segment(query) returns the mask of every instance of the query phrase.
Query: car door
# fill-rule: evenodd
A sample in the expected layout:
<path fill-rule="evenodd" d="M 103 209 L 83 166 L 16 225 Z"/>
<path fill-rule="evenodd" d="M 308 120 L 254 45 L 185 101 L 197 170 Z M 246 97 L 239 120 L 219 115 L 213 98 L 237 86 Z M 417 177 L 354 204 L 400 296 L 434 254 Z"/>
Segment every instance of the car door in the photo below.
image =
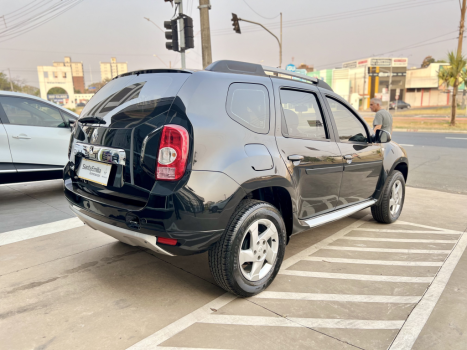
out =
<path fill-rule="evenodd" d="M 277 123 L 280 127 L 276 129 L 276 141 L 281 155 L 293 179 L 298 196 L 298 215 L 302 220 L 334 209 L 338 202 L 338 195 L 342 176 L 343 162 L 338 146 L 334 141 L 332 131 L 324 116 L 322 102 L 317 89 L 311 86 L 307 89 L 296 88 L 292 86 L 275 86 L 276 106 L 276 117 Z M 275 80 L 275 84 L 282 80 Z"/>
<path fill-rule="evenodd" d="M 1 112 L 5 121 L 4 126 L 7 134 L 10 147 L 12 160 L 18 171 L 33 171 L 59 169 L 63 167 L 67 161 L 67 153 L 70 134 L 70 130 L 67 123 L 62 117 L 59 109 L 49 104 L 35 100 L 21 97 L 1 96 L 0 98 Z"/>
<path fill-rule="evenodd" d="M 344 159 L 344 171 L 339 196 L 340 205 L 345 205 L 356 202 L 362 201 L 371 197 L 375 191 L 382 168 L 383 154 L 382 149 L 380 144 L 374 144 L 371 142 L 369 129 L 366 125 L 346 103 L 337 97 L 325 94 L 327 107 L 332 117 L 333 124 L 338 136 L 338 146 Z"/>
<path fill-rule="evenodd" d="M 2 119 L 0 114 L 0 174 L 7 173 L 16 172 L 16 169 L 13 164 L 11 156 L 7 133 L 3 125 Z"/>

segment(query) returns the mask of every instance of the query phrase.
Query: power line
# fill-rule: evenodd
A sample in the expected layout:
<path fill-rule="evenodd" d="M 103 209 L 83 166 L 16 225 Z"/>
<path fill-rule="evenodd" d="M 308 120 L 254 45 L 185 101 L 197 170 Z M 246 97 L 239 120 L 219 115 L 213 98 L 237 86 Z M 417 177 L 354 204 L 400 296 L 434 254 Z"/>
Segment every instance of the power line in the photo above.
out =
<path fill-rule="evenodd" d="M 7 14 L 1 16 L 7 16 L 20 10 L 28 6 L 38 0 L 33 0 L 33 1 L 13 11 Z"/>
<path fill-rule="evenodd" d="M 368 8 L 325 15 L 282 22 L 284 28 L 323 23 L 368 15 L 372 15 L 389 12 L 414 8 L 418 8 L 421 6 L 426 6 L 449 2 L 454 0 L 427 0 L 415 3 L 400 2 L 381 6 L 369 7 Z M 227 34 L 236 34 L 230 29 L 221 29 L 212 31 L 212 35 L 215 36 Z M 246 26 L 241 32 L 252 32 L 261 31 L 261 28 L 257 28 L 256 26 Z M 277 28 L 281 25 L 277 23 L 268 23 L 264 24 L 269 28 Z"/>
<path fill-rule="evenodd" d="M 0 42 L 4 42 L 11 39 L 28 32 L 42 25 L 47 23 L 53 19 L 64 13 L 68 11 L 79 4 L 84 0 L 67 0 L 54 5 L 48 8 L 42 12 L 37 14 L 33 17 L 27 19 L 22 22 L 16 24 L 12 27 L 10 27 L 5 30 L 0 32 L 0 39 L 5 39 L 0 41 Z"/>
<path fill-rule="evenodd" d="M 457 39 L 458 38 L 454 38 L 444 39 L 439 41 L 427 43 L 426 44 L 418 45 L 427 41 L 433 40 L 440 37 L 440 36 L 434 38 L 423 41 L 418 43 L 412 44 L 412 46 L 408 46 L 394 50 L 390 51 L 388 51 L 374 55 L 366 55 L 369 56 L 381 56 L 385 54 L 394 52 L 399 51 L 405 49 L 409 49 L 416 48 L 429 45 L 452 40 Z M 323 64 L 324 65 L 319 65 L 315 66 L 318 68 L 319 67 L 332 66 L 337 64 L 341 64 L 345 62 L 356 60 L 362 58 L 362 56 L 360 56 L 360 57 L 352 59 L 348 59 L 341 61 Z M 441 36 L 444 36 L 448 34 L 451 34 L 452 32 L 445 34 Z"/>
<path fill-rule="evenodd" d="M 272 17 L 265 17 L 260 14 L 256 11 L 248 4 L 246 0 L 243 0 L 244 3 L 257 15 L 265 19 L 274 19 L 280 16 L 280 14 L 276 15 L 278 16 Z"/>

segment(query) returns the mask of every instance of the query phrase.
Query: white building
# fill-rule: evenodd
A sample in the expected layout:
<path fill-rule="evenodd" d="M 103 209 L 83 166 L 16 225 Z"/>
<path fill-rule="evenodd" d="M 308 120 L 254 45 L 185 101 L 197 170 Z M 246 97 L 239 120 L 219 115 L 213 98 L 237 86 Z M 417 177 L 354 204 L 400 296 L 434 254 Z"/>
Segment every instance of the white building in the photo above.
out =
<path fill-rule="evenodd" d="M 445 88 L 445 84 L 440 84 L 438 74 L 442 66 L 448 66 L 448 63 L 431 63 L 428 67 L 411 69 L 407 70 L 406 93 L 406 97 L 405 102 L 409 103 L 413 107 L 445 106 L 450 104 L 451 95 L 451 91 Z M 463 89 L 463 85 L 459 88 Z"/>
<path fill-rule="evenodd" d="M 37 66 L 41 98 L 54 102 L 69 108 L 75 108 L 75 98 L 72 74 L 72 68 L 64 66 Z M 49 90 L 56 87 L 62 88 L 67 93 L 61 94 L 49 94 Z"/>
<path fill-rule="evenodd" d="M 112 57 L 110 62 L 100 62 L 101 78 L 102 82 L 103 81 L 107 79 L 113 79 L 115 76 L 128 72 L 127 62 L 117 62 L 116 58 Z"/>

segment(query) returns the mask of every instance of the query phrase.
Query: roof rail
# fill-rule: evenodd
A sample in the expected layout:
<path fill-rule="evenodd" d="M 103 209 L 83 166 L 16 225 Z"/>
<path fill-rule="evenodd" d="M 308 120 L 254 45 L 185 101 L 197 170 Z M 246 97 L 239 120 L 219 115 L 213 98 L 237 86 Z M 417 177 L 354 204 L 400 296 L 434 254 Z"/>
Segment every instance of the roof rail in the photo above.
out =
<path fill-rule="evenodd" d="M 318 83 L 318 79 L 316 77 L 312 77 L 299 73 L 297 73 L 290 71 L 284 69 L 266 66 L 262 66 L 262 67 L 265 72 L 270 72 L 274 74 L 268 74 L 270 75 L 279 76 L 279 74 L 282 75 L 287 75 L 283 78 L 288 78 L 287 76 L 293 77 L 298 78 L 302 80 L 310 81 L 316 84 Z"/>
<path fill-rule="evenodd" d="M 274 67 L 264 66 L 257 64 L 237 61 L 225 60 L 219 60 L 206 67 L 206 71 L 240 74 L 246 74 L 260 76 L 274 76 L 287 79 L 303 81 L 304 82 L 316 84 L 318 86 L 332 91 L 332 88 L 322 80 L 299 73 L 297 73 Z"/>

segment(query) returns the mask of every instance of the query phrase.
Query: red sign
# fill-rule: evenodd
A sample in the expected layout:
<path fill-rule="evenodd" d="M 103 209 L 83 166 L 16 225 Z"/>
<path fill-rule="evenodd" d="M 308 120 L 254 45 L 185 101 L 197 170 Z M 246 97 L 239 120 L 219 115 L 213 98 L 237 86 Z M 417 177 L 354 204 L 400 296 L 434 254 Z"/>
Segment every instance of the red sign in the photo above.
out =
<path fill-rule="evenodd" d="M 358 65 L 362 65 L 368 63 L 368 60 L 361 60 L 363 61 L 358 61 Z"/>

